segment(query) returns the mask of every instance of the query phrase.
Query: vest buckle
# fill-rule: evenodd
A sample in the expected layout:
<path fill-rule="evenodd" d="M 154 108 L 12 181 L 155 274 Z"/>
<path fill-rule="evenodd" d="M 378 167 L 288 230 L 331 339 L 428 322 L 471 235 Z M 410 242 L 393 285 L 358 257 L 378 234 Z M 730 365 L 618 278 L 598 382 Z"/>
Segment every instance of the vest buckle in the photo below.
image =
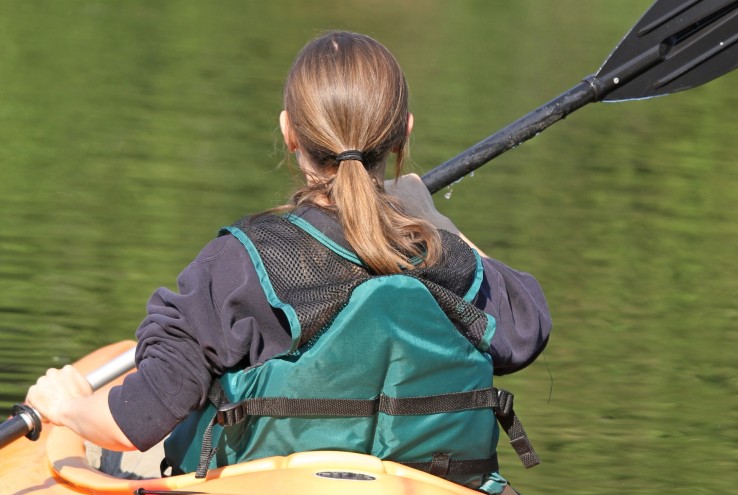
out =
<path fill-rule="evenodd" d="M 246 416 L 243 406 L 238 403 L 230 403 L 218 408 L 215 419 L 218 425 L 227 427 L 232 426 L 245 420 Z"/>
<path fill-rule="evenodd" d="M 497 389 L 497 395 L 498 403 L 497 407 L 493 408 L 495 412 L 497 417 L 506 417 L 510 415 L 513 411 L 513 403 L 514 395 L 508 391 L 501 389 Z"/>

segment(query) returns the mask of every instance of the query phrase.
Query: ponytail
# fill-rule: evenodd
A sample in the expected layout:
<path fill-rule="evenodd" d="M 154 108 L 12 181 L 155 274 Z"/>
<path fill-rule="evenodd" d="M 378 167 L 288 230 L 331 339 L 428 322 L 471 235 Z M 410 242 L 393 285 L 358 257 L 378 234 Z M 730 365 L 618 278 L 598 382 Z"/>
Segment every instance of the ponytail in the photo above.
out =
<path fill-rule="evenodd" d="M 439 258 L 440 239 L 437 232 L 429 223 L 403 214 L 397 201 L 385 192 L 376 179 L 370 176 L 359 161 L 352 160 L 343 162 L 339 167 L 332 186 L 332 195 L 346 238 L 358 255 L 373 272 L 383 274 L 395 273 L 408 269 L 413 269 L 412 257 L 423 261 L 424 264 L 434 264 Z"/>
<path fill-rule="evenodd" d="M 297 145 L 303 154 L 301 158 L 312 166 L 307 186 L 297 191 L 292 198 L 292 205 L 311 204 L 335 210 L 348 242 L 370 270 L 381 275 L 437 263 L 442 255 L 440 237 L 436 229 L 429 222 L 405 214 L 399 201 L 384 191 L 384 170 L 388 154 L 397 152 L 395 175 L 400 176 L 407 148 L 408 116 L 408 92 L 406 82 L 398 63 L 388 50 L 372 38 L 354 33 L 332 32 L 309 43 L 299 54 L 291 70 L 285 87 L 284 104 Z"/>

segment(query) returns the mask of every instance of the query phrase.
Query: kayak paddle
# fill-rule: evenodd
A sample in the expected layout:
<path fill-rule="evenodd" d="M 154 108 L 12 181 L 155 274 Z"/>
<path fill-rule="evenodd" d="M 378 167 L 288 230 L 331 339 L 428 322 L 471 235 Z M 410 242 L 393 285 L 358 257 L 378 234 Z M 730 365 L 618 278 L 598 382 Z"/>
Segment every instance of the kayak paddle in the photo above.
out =
<path fill-rule="evenodd" d="M 450 185 L 502 153 L 519 145 L 586 104 L 596 101 L 621 101 L 654 97 L 688 89 L 704 84 L 738 67 L 738 0 L 657 0 L 623 39 L 596 73 L 554 99 L 425 174 L 422 179 L 431 194 Z"/>
<path fill-rule="evenodd" d="M 12 409 L 12 417 L 0 424 L 0 449 L 22 436 L 26 436 L 32 440 L 38 440 L 42 425 L 42 418 L 36 410 L 27 405 L 16 404 Z M 135 367 L 135 347 L 131 348 L 85 376 L 93 390 L 97 390 Z"/>

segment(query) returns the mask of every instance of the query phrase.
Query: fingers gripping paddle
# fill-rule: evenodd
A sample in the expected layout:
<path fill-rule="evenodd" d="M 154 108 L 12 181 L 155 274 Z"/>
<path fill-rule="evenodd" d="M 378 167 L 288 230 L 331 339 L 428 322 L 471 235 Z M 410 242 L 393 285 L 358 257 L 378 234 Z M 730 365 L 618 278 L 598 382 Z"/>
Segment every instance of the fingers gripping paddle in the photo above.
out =
<path fill-rule="evenodd" d="M 20 437 L 25 436 L 32 440 L 38 439 L 41 431 L 42 419 L 37 411 L 26 405 L 16 405 L 12 409 L 13 416 L 0 425 L 0 449 Z M 135 367 L 134 355 L 135 351 L 134 347 L 116 357 L 104 365 L 88 374 L 86 378 L 93 390 L 96 390 Z"/>
<path fill-rule="evenodd" d="M 432 194 L 446 187 L 499 155 L 533 137 L 548 127 L 584 105 L 596 101 L 619 101 L 654 97 L 688 89 L 704 84 L 738 67 L 738 0 L 657 0 L 613 51 L 597 73 L 586 78 L 576 86 L 424 175 L 421 179 Z"/>

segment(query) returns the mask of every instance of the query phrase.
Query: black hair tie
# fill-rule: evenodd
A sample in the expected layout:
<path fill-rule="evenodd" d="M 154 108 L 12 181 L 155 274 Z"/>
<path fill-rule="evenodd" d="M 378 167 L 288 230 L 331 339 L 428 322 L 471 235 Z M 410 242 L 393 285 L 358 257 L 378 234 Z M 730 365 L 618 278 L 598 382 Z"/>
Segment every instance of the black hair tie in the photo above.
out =
<path fill-rule="evenodd" d="M 340 153 L 336 156 L 335 161 L 340 164 L 341 162 L 349 160 L 355 160 L 360 162 L 364 165 L 364 158 L 362 153 L 358 150 L 348 150 Z"/>

